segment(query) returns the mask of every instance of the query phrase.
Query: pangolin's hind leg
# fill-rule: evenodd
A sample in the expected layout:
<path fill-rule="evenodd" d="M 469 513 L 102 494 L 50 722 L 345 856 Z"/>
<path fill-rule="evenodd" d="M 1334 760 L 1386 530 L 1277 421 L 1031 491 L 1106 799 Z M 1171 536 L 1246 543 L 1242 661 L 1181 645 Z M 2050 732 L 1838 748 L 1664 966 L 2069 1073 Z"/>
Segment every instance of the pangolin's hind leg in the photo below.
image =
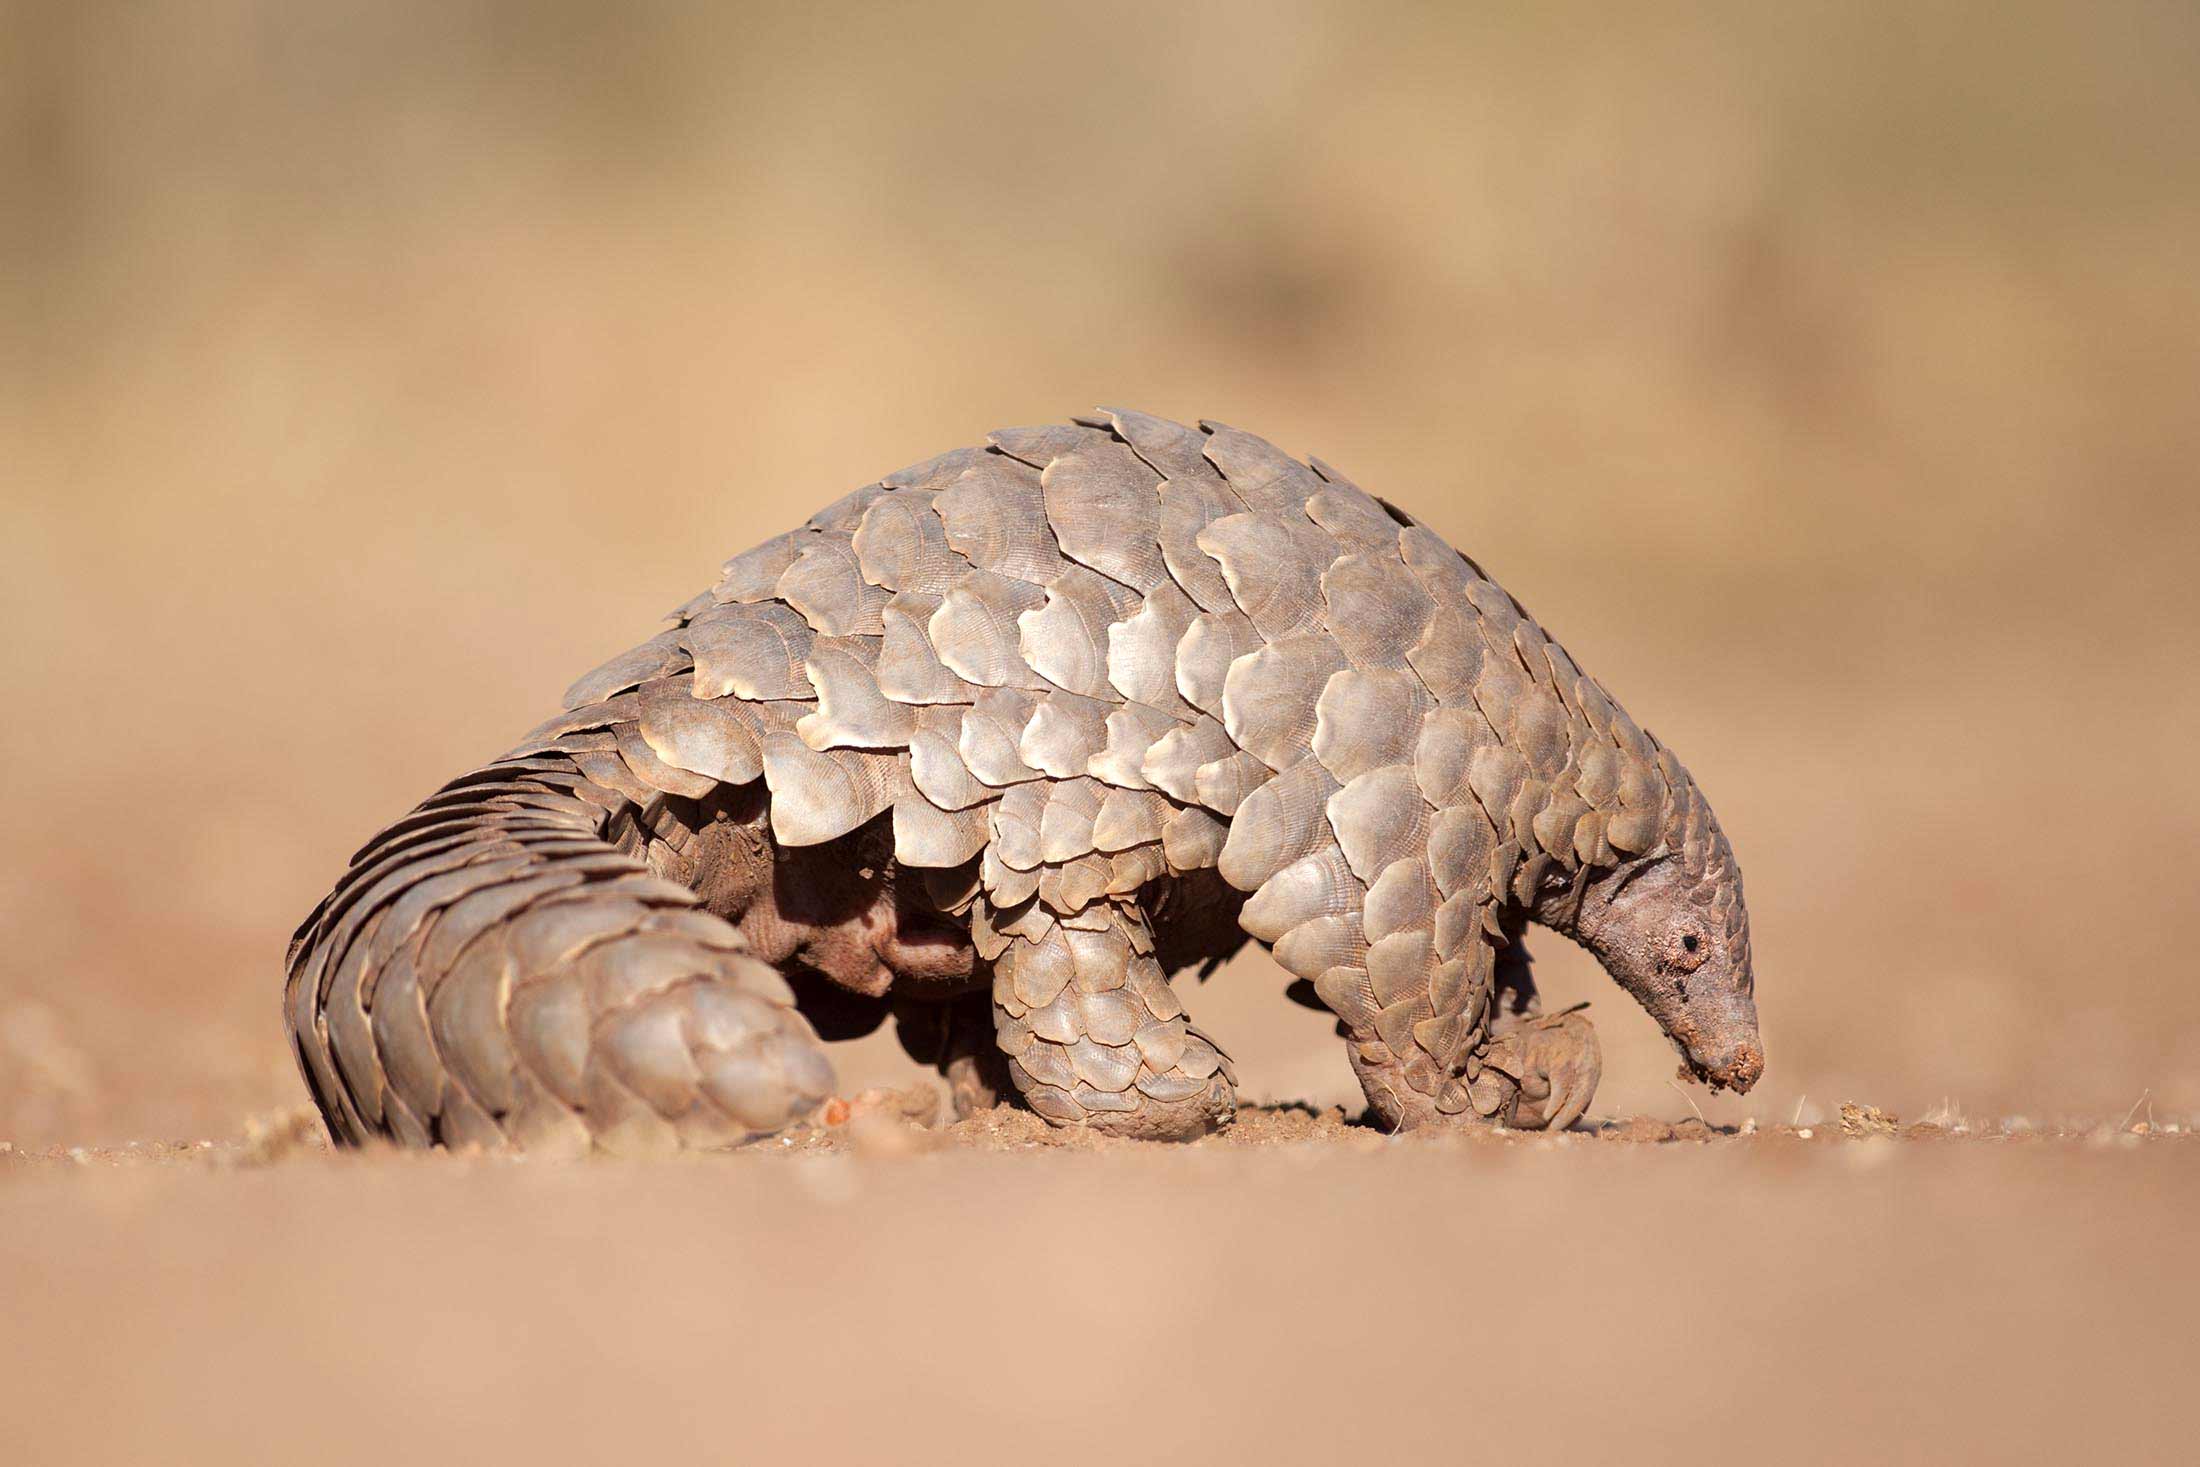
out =
<path fill-rule="evenodd" d="M 972 927 L 981 954 L 993 964 L 992 1010 L 999 1048 L 1008 1056 L 1011 1080 L 1027 1105 L 1056 1125 L 1089 1128 L 1109 1135 L 1165 1140 L 1191 1140 L 1227 1124 L 1235 1114 L 1234 1082 L 1223 1054 L 1191 1025 L 1153 950 L 1153 938 L 1143 912 L 1129 903 L 1101 902 L 1061 919 L 1035 900 L 1005 912 L 992 912 L 981 898 Z"/>
<path fill-rule="evenodd" d="M 996 1044 L 992 1005 L 986 993 L 976 992 L 945 1000 L 905 1000 L 893 1005 L 898 1037 L 905 1051 L 916 1061 L 936 1068 L 945 1081 L 955 1115 L 961 1119 L 1004 1102 L 1014 1089 L 1005 1057 Z"/>

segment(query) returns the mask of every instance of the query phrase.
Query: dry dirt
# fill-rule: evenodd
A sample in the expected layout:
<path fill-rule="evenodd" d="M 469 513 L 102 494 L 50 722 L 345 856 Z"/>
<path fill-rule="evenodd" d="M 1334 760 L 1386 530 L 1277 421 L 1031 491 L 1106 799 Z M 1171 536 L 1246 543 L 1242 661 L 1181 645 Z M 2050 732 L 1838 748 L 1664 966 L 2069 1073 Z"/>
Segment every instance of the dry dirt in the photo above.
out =
<path fill-rule="evenodd" d="M 1610 1124 L 1561 1138 L 1390 1138 L 1311 1109 L 1255 1111 L 1234 1133 L 1191 1147 L 1055 1143 L 1031 1117 L 1000 1111 L 940 1132 L 912 1129 L 885 1107 L 761 1151 L 669 1164 L 540 1165 L 473 1158 L 328 1154 L 305 1117 L 279 1118 L 230 1143 L 0 1154 L 0 1263 L 9 1281 L 9 1320 L 0 1334 L 0 1460 L 25 1463 L 536 1461 L 1393 1461 L 2168 1462 L 2190 1460 L 2191 1217 L 2200 1205 L 2200 1141 L 2143 1119 L 2081 1133 L 1851 1123 L 1730 1135 L 1695 1122 Z"/>

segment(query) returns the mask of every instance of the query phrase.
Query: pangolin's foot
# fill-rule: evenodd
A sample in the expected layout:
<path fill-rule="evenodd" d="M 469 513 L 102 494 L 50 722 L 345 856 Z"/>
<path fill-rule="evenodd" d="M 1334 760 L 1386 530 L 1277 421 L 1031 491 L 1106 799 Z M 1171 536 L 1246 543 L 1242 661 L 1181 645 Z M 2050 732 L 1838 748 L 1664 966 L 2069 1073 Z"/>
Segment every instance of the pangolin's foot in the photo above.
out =
<path fill-rule="evenodd" d="M 1134 1090 L 1138 1104 L 1130 1109 L 1092 1113 L 1080 1123 L 1104 1135 L 1146 1140 L 1191 1141 L 1231 1125 L 1235 1119 L 1236 1103 L 1234 1080 L 1227 1057 L 1201 1031 L 1187 1025 L 1188 1046 L 1201 1045 L 1213 1054 L 1217 1068 L 1203 1079 L 1185 1073 L 1181 1065 L 1162 1073 L 1165 1078 L 1181 1082 L 1178 1088 L 1193 1087 L 1190 1094 L 1165 1100 Z"/>
<path fill-rule="evenodd" d="M 1518 1129 L 1564 1131 L 1581 1118 L 1593 1098 L 1601 1076 L 1601 1049 L 1593 1024 L 1578 1010 L 1529 1020 L 1497 1034 L 1481 1057 L 1482 1075 L 1501 1082 L 1469 1098 L 1497 1097 L 1500 1103 L 1490 1116 Z M 1479 1104 L 1468 1107 L 1480 1114 Z"/>
<path fill-rule="evenodd" d="M 1601 1052 L 1593 1026 L 1577 1011 L 1559 1015 L 1506 1021 L 1465 1058 L 1459 1072 L 1446 1079 L 1397 1060 L 1385 1044 L 1372 1039 L 1351 1044 L 1347 1052 L 1368 1098 L 1373 1120 L 1392 1132 L 1434 1126 L 1565 1130 L 1579 1119 L 1592 1099 L 1601 1073 Z"/>
<path fill-rule="evenodd" d="M 897 1034 L 906 1052 L 919 1061 L 934 1067 L 944 1079 L 955 1118 L 962 1119 L 1005 1102 L 1014 1091 L 1006 1060 L 995 1043 L 995 1029 L 987 995 L 978 992 L 941 1002 L 911 1001 L 896 1005 Z"/>

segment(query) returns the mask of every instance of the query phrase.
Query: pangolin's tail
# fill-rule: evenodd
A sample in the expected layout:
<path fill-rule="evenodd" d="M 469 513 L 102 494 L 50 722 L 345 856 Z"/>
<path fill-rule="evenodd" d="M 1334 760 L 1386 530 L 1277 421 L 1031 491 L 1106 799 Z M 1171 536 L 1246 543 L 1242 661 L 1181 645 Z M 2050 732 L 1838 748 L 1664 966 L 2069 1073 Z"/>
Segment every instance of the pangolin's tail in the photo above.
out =
<path fill-rule="evenodd" d="M 648 809 L 588 778 L 576 754 L 552 743 L 455 779 L 369 843 L 294 937 L 288 956 L 286 1018 L 304 1075 L 335 1140 L 353 1145 L 381 1136 L 407 1144 L 638 1151 L 730 1144 L 780 1128 L 811 1110 L 832 1088 L 832 1069 L 778 972 L 744 953 L 742 938 L 686 888 L 656 877 L 642 858 Z"/>

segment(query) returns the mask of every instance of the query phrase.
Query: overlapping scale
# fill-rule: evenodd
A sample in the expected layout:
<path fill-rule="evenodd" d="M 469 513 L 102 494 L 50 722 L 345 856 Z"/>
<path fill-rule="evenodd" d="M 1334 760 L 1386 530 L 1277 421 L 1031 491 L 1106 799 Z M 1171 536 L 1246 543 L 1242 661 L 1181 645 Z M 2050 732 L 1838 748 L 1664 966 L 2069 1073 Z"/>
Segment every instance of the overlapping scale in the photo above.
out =
<path fill-rule="evenodd" d="M 865 579 L 850 539 L 842 534 L 823 534 L 813 537 L 779 579 L 777 597 L 795 609 L 816 632 L 830 636 L 879 635 L 883 630 L 880 614 L 891 593 Z"/>
<path fill-rule="evenodd" d="M 1436 609 L 1434 601 L 1396 556 L 1394 524 L 1389 545 L 1349 555 L 1326 568 L 1320 581 L 1324 604 L 1324 622 L 1346 655 L 1357 667 L 1404 669 L 1428 632 Z"/>
<path fill-rule="evenodd" d="M 1108 684 L 1125 700 L 1170 712 L 1188 715 L 1191 707 L 1182 699 L 1177 682 L 1177 650 L 1200 609 L 1174 582 L 1165 582 L 1147 594 L 1133 612 L 1107 629 L 1105 667 Z"/>
<path fill-rule="evenodd" d="M 1085 776 L 1090 760 L 1104 751 L 1107 740 L 1107 720 L 1111 704 L 1059 691 L 1039 696 L 1018 743 L 1018 755 L 1024 763 L 1059 781 Z"/>
<path fill-rule="evenodd" d="M 1346 662 L 1333 639 L 1316 631 L 1296 633 L 1234 660 L 1224 678 L 1223 723 L 1234 743 L 1275 770 L 1287 769 L 1311 752 L 1318 725 L 1317 706 L 1332 676 L 1344 670 Z"/>
<path fill-rule="evenodd" d="M 1234 599 L 1264 640 L 1274 642 L 1295 633 L 1320 629 L 1325 614 L 1322 576 L 1338 557 L 1340 548 L 1331 536 L 1303 516 L 1250 513 L 1223 517 L 1207 525 L 1196 537 L 1196 545 L 1219 563 Z"/>
<path fill-rule="evenodd" d="M 1200 802 L 1197 778 L 1200 769 L 1239 752 L 1219 720 L 1203 717 L 1196 722 L 1172 728 L 1149 747 L 1141 764 L 1141 774 L 1153 787 L 1188 805 Z"/>
<path fill-rule="evenodd" d="M 711 593 L 719 603 L 744 604 L 775 598 L 778 580 L 794 562 L 811 533 L 805 529 L 778 536 L 731 559 L 724 564 L 721 577 Z"/>
<path fill-rule="evenodd" d="M 948 488 L 965 473 L 998 457 L 983 447 L 965 447 L 940 454 L 882 477 L 880 482 L 883 487 L 915 491 L 928 494 Z"/>
<path fill-rule="evenodd" d="M 1144 595 L 1169 577 L 1159 545 L 1159 479 L 1125 444 L 1094 433 L 1087 443 L 1051 461 L 1042 475 L 1047 517 L 1063 554 Z"/>
<path fill-rule="evenodd" d="M 1248 512 L 1245 503 L 1218 480 L 1172 479 L 1162 489 L 1158 536 L 1164 563 L 1174 581 L 1200 609 L 1210 612 L 1235 611 L 1237 604 L 1219 562 L 1198 544 L 1199 536 L 1210 524 L 1229 516 Z"/>
<path fill-rule="evenodd" d="M 1075 453 L 1093 444 L 1110 442 L 1107 436 L 1085 425 L 1072 423 L 1003 428 L 988 434 L 988 441 L 1002 452 L 1042 472 L 1057 460 Z"/>
<path fill-rule="evenodd" d="M 978 780 L 963 762 L 959 749 L 966 710 L 957 706 L 920 708 L 909 748 L 913 784 L 929 801 L 944 810 L 961 810 L 996 797 L 999 789 Z"/>
<path fill-rule="evenodd" d="M 805 664 L 806 678 L 816 693 L 817 709 L 796 723 L 796 734 L 813 749 L 821 751 L 837 748 L 894 749 L 907 747 L 917 727 L 914 707 L 887 699 L 879 689 L 876 670 L 881 648 L 880 638 L 816 638 Z"/>
<path fill-rule="evenodd" d="M 1363 773 L 1337 791 L 1325 804 L 1328 821 L 1351 869 L 1364 882 L 1371 881 L 1395 860 L 1420 856 L 1429 831 L 1432 812 L 1422 799 L 1410 766 L 1395 765 Z"/>
<path fill-rule="evenodd" d="M 1108 714 L 1104 726 L 1105 741 L 1101 750 L 1088 759 L 1085 772 L 1107 783 L 1128 790 L 1146 790 L 1151 785 L 1143 770 L 1145 758 L 1162 738 L 1185 725 L 1169 715 L 1146 705 L 1132 703 L 1116 707 Z"/>
<path fill-rule="evenodd" d="M 770 817 L 773 834 L 784 846 L 807 846 L 835 839 L 884 812 L 899 794 L 910 788 L 906 754 L 843 749 L 820 753 L 792 733 L 774 733 L 763 746 L 765 779 L 772 795 Z"/>
<path fill-rule="evenodd" d="M 893 701 L 913 705 L 966 704 L 974 700 L 979 688 L 962 680 L 940 660 L 931 643 L 929 623 L 943 600 L 937 595 L 903 592 L 890 599 L 880 612 L 884 629 L 875 672 L 880 693 Z"/>
<path fill-rule="evenodd" d="M 1016 580 L 1043 586 L 1059 575 L 1065 563 L 1047 516 L 1045 498 L 1038 473 L 1022 463 L 996 458 L 972 468 L 934 498 L 934 508 L 950 546 L 976 567 Z"/>
<path fill-rule="evenodd" d="M 563 707 L 570 710 L 597 704 L 652 679 L 684 670 L 691 661 L 681 628 L 672 628 L 613 658 L 574 682 L 563 695 Z"/>
<path fill-rule="evenodd" d="M 1325 486 L 1314 472 L 1262 438 L 1211 420 L 1202 423 L 1209 436 L 1203 453 L 1221 471 L 1233 490 L 1256 512 L 1303 517 L 1306 503 Z"/>
<path fill-rule="evenodd" d="M 806 667 L 809 650 L 816 634 L 810 623 L 791 607 L 776 601 L 726 607 L 704 615 L 678 633 L 694 662 L 696 697 L 710 699 L 732 696 L 750 700 L 806 699 L 811 693 Z"/>
<path fill-rule="evenodd" d="M 1044 685 L 1022 657 L 1019 616 L 1044 604 L 1045 594 L 1039 586 L 980 569 L 954 583 L 927 624 L 931 644 L 940 661 L 964 681 L 984 687 L 1036 688 Z"/>
<path fill-rule="evenodd" d="M 1206 435 L 1194 428 L 1135 411 L 1119 409 L 1102 409 L 1115 433 L 1164 480 L 1202 482 L 1220 481 L 1220 471 L 1205 457 Z"/>
<path fill-rule="evenodd" d="M 762 723 L 739 698 L 701 699 L 694 696 L 690 679 L 669 677 L 643 686 L 636 725 L 654 754 L 666 764 L 731 784 L 745 784 L 762 776 Z"/>
<path fill-rule="evenodd" d="M 1223 878 L 1242 891 L 1255 891 L 1283 867 L 1318 849 L 1332 838 L 1326 814 L 1328 801 L 1341 787 L 1316 760 L 1304 760 L 1250 793 L 1238 808 L 1218 864 Z"/>
<path fill-rule="evenodd" d="M 1071 566 L 1047 586 L 1043 604 L 1018 615 L 1019 645 L 1025 663 L 1055 686 L 1089 698 L 1113 697 L 1108 676 L 1112 627 L 1140 603 L 1140 598 L 1120 584 L 1082 566 Z"/>
<path fill-rule="evenodd" d="M 958 757 L 969 773 L 984 784 L 1001 787 L 1041 778 L 1041 772 L 1026 763 L 1019 752 L 1020 742 L 1038 701 L 1032 694 L 1014 689 L 988 689 L 962 715 L 957 744 Z"/>
<path fill-rule="evenodd" d="M 960 866 L 978 854 L 990 837 L 990 823 L 982 806 L 950 810 L 942 809 L 926 797 L 915 793 L 898 797 L 892 805 L 895 860 L 901 864 L 921 868 L 948 868 Z"/>
<path fill-rule="evenodd" d="M 1315 707 L 1316 722 L 1311 750 L 1337 780 L 1346 782 L 1372 769 L 1410 760 L 1431 701 L 1423 685 L 1409 673 L 1381 668 L 1374 671 L 1342 670 L 1327 679 Z"/>
<path fill-rule="evenodd" d="M 1175 669 L 1177 687 L 1183 698 L 1198 710 L 1220 718 L 1228 671 L 1237 658 L 1260 650 L 1266 643 L 1242 611 L 1206 612 L 1191 621 L 1177 647 Z"/>

